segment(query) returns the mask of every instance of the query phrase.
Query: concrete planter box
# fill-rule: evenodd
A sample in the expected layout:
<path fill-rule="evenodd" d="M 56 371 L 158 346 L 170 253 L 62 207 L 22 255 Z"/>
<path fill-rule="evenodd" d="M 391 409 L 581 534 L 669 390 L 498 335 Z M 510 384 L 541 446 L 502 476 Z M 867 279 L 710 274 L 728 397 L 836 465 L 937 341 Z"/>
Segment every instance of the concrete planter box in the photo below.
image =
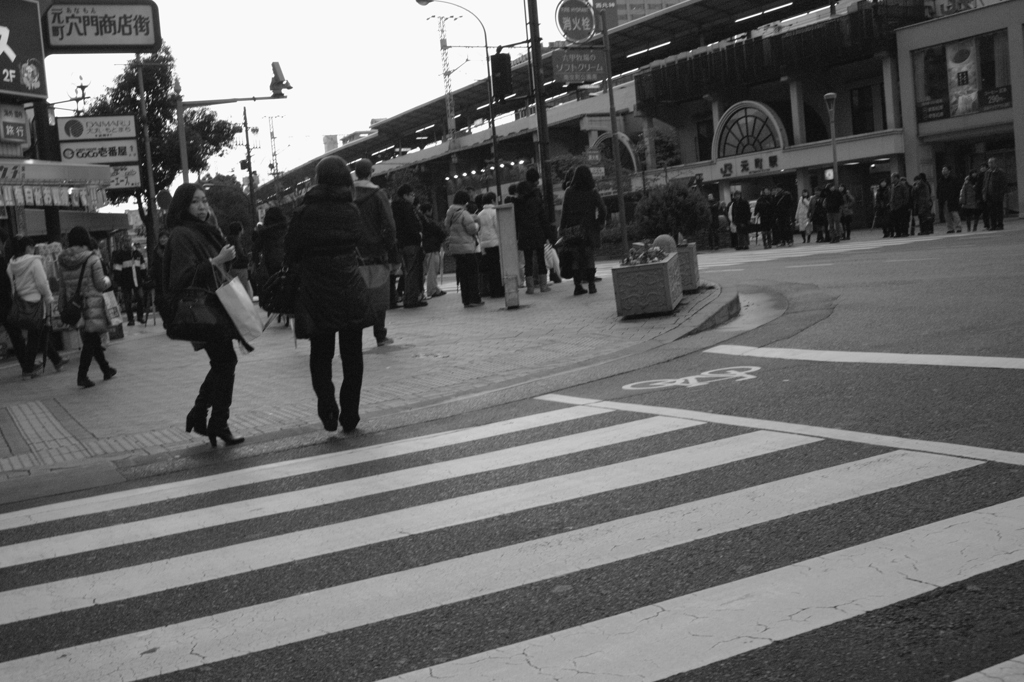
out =
<path fill-rule="evenodd" d="M 672 253 L 664 260 L 653 263 L 614 267 L 612 271 L 613 287 L 616 301 L 617 315 L 624 317 L 672 313 L 683 299 L 682 277 L 680 273 L 678 254 Z"/>
<path fill-rule="evenodd" d="M 681 278 L 683 293 L 689 293 L 698 291 L 700 279 L 698 265 L 696 244 L 690 243 L 685 246 L 679 248 L 678 254 L 679 260 L 679 267 Z"/>

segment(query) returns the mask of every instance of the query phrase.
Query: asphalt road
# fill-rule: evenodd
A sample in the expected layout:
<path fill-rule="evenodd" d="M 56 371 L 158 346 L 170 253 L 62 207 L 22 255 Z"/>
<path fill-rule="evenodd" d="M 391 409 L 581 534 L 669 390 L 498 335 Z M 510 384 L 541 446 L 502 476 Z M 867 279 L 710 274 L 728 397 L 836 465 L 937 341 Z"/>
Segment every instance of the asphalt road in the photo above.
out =
<path fill-rule="evenodd" d="M 704 276 L 740 286 L 746 312 L 729 325 L 620 362 L 620 373 L 591 380 L 581 371 L 578 384 L 486 409 L 456 409 L 450 417 L 297 451 L 149 478 L 40 505 L 0 510 L 0 680 L 166 679 L 171 680 L 815 680 L 904 681 L 1022 679 L 1024 664 L 1024 442 L 1020 417 L 1024 348 L 1024 232 L 1010 231 L 854 249 L 852 245 L 814 245 L 770 252 L 719 253 L 706 260 Z M 790 351 L 833 351 L 809 361 Z"/>

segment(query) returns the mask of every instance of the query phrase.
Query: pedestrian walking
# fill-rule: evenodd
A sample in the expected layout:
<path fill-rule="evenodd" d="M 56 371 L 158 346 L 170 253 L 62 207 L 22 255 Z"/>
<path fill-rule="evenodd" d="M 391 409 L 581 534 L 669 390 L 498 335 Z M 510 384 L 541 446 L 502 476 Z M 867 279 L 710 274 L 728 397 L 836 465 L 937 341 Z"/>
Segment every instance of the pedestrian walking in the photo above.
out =
<path fill-rule="evenodd" d="M 52 309 L 53 296 L 41 257 L 33 253 L 33 242 L 29 237 L 21 236 L 13 239 L 11 243 L 11 257 L 4 268 L 9 290 L 3 322 L 21 366 L 23 379 L 39 377 L 43 372 L 43 365 L 36 365 L 36 358 L 41 350 L 46 351 L 46 343 L 49 332 L 48 318 Z M 8 319 L 7 312 L 17 305 L 24 305 L 33 311 L 33 319 L 26 324 Z M 55 370 L 59 371 L 64 361 L 52 349 L 48 354 L 53 361 Z"/>
<path fill-rule="evenodd" d="M 459 281 L 463 305 L 467 308 L 473 308 L 485 304 L 480 296 L 478 287 L 479 271 L 479 245 L 478 236 L 479 228 L 477 219 L 466 209 L 471 200 L 468 192 L 461 190 L 456 193 L 445 217 L 444 225 L 448 234 L 449 252 L 453 254 L 456 262 L 456 273 Z"/>
<path fill-rule="evenodd" d="M 147 323 L 146 298 L 143 285 L 148 276 L 146 258 L 139 249 L 135 247 L 130 237 L 125 233 L 120 239 L 118 248 L 111 255 L 112 268 L 116 284 L 122 293 L 123 311 L 127 317 L 127 326 L 134 326 L 136 317 L 143 325 Z"/>
<path fill-rule="evenodd" d="M 792 194 L 780 186 L 776 186 L 772 193 L 772 214 L 774 221 L 774 239 L 780 245 L 792 246 L 793 242 L 792 232 L 795 209 L 795 204 Z"/>
<path fill-rule="evenodd" d="M 795 213 L 795 225 L 802 238 L 802 243 L 808 243 L 810 239 L 811 224 L 810 219 L 810 215 L 811 199 L 809 190 L 804 189 L 801 194 L 800 198 L 797 202 Z"/>
<path fill-rule="evenodd" d="M 366 285 L 360 273 L 356 247 L 364 237 L 361 213 L 352 201 L 353 182 L 349 168 L 340 157 L 330 156 L 318 162 L 315 173 L 316 185 L 307 192 L 293 220 L 286 242 L 287 261 L 298 270 L 300 286 L 296 307 L 296 337 L 310 339 L 309 367 L 313 388 L 317 398 L 317 412 L 326 431 L 333 432 L 340 426 L 344 433 L 351 434 L 360 422 L 359 407 L 364 367 L 362 355 L 362 329 L 373 322 Z M 343 369 L 343 381 L 336 401 L 332 370 L 336 336 Z M 407 202 L 411 211 L 412 201 L 398 198 Z M 406 288 L 412 286 L 407 277 Z"/>
<path fill-rule="evenodd" d="M 595 252 L 600 244 L 600 234 L 606 220 L 607 214 L 603 200 L 596 189 L 596 185 L 589 167 L 582 165 L 576 167 L 572 177 L 572 183 L 565 193 L 560 224 L 560 233 L 564 235 L 574 228 L 579 227 L 580 234 L 574 243 L 568 243 L 573 252 L 574 272 L 574 295 L 597 293 L 596 280 Z M 587 289 L 583 288 L 583 281 L 587 282 Z"/>
<path fill-rule="evenodd" d="M 988 163 L 988 170 L 984 181 L 983 196 L 988 212 L 990 230 L 1004 230 L 1004 202 L 1007 189 L 1007 182 L 1006 173 L 999 166 L 996 158 L 989 158 Z"/>
<path fill-rule="evenodd" d="M 253 243 L 253 253 L 257 261 L 254 271 L 254 280 L 257 290 L 262 289 L 271 276 L 280 271 L 284 264 L 285 256 L 285 239 L 288 228 L 288 222 L 283 211 L 279 207 L 273 206 L 267 209 L 262 224 L 258 225 L 255 231 Z"/>
<path fill-rule="evenodd" d="M 774 201 L 773 201 L 770 188 L 764 188 L 761 193 L 755 204 L 754 210 L 754 214 L 757 219 L 762 234 L 763 246 L 764 249 L 771 249 L 774 243 L 773 234 L 775 222 L 774 211 Z"/>
<path fill-rule="evenodd" d="M 982 164 L 975 175 L 975 184 L 976 196 L 978 204 L 977 208 L 985 229 L 988 230 L 991 228 L 989 211 L 987 202 L 985 197 L 984 188 L 989 169 L 988 164 Z"/>
<path fill-rule="evenodd" d="M 518 245 L 523 254 L 525 263 L 526 294 L 535 294 L 535 287 L 542 292 L 550 291 L 547 281 L 547 271 L 544 256 L 544 243 L 557 241 L 557 237 L 551 234 L 551 227 L 548 223 L 542 195 L 539 186 L 540 175 L 536 168 L 530 167 L 526 173 L 526 180 L 519 184 L 515 206 L 515 217 Z"/>
<path fill-rule="evenodd" d="M 241 222 L 233 221 L 228 226 L 227 242 L 235 248 L 236 256 L 231 264 L 231 268 L 228 272 L 229 276 L 238 278 L 249 295 L 251 299 L 254 293 L 249 280 L 250 257 L 243 241 L 244 228 Z"/>
<path fill-rule="evenodd" d="M 156 311 L 160 315 L 163 327 L 166 329 L 172 317 L 174 310 L 169 307 L 162 276 L 163 266 L 166 256 L 166 251 L 170 234 L 168 230 L 161 230 L 158 235 L 157 244 L 154 249 L 152 264 L 150 271 L 151 278 L 154 286 L 154 303 Z"/>
<path fill-rule="evenodd" d="M 481 266 L 482 281 L 487 285 L 481 289 L 481 294 L 496 298 L 504 298 L 504 288 L 501 269 L 500 248 L 496 202 L 496 195 L 492 192 L 485 194 L 482 198 L 483 203 L 481 209 L 477 215 L 480 230 L 479 238 L 482 251 Z"/>
<path fill-rule="evenodd" d="M 938 205 L 939 220 L 947 223 L 947 233 L 961 232 L 961 220 L 959 198 L 962 185 L 958 177 L 952 172 L 952 168 L 948 164 L 943 166 L 936 184 L 936 197 Z"/>
<path fill-rule="evenodd" d="M 414 206 L 416 196 L 413 187 L 409 184 L 404 184 L 399 187 L 390 205 L 396 226 L 396 240 L 401 255 L 404 278 L 403 293 L 403 305 L 407 310 L 427 306 L 423 290 L 423 272 L 422 225 Z"/>
<path fill-rule="evenodd" d="M 911 201 L 913 217 L 917 219 L 921 235 L 932 234 L 934 225 L 934 217 L 932 213 L 933 203 L 931 186 L 923 172 L 914 177 L 914 183 L 911 189 Z M 911 236 L 913 236 L 913 222 L 911 228 Z"/>
<path fill-rule="evenodd" d="M 742 197 L 742 193 L 738 190 L 732 193 L 732 200 L 728 208 L 728 216 L 732 227 L 732 231 L 736 234 L 736 250 L 749 250 L 749 240 L 751 213 L 749 202 Z"/>
<path fill-rule="evenodd" d="M 175 310 L 186 289 L 197 288 L 213 293 L 218 287 L 217 271 L 230 266 L 236 252 L 215 225 L 204 190 L 199 185 L 185 183 L 176 190 L 168 209 L 167 222 L 171 229 L 166 258 L 161 274 L 165 291 Z M 193 407 L 186 417 L 186 431 L 209 437 L 211 446 L 216 447 L 218 438 L 228 445 L 240 444 L 244 439 L 233 435 L 228 424 L 233 395 L 237 359 L 232 342 L 238 333 L 226 315 L 217 335 L 205 343 L 193 343 L 194 350 L 204 350 L 209 360 L 210 368 L 200 388 Z M 278 269 L 283 265 L 283 253 Z"/>
<path fill-rule="evenodd" d="M 354 162 L 353 167 L 356 177 L 353 188 L 353 200 L 362 218 L 363 232 L 358 245 L 359 252 L 364 264 L 390 264 L 392 269 L 390 277 L 390 308 L 397 308 L 397 271 L 400 266 L 400 258 L 397 246 L 396 225 L 391 206 L 384 191 L 371 181 L 373 165 L 368 159 L 361 159 Z M 386 310 L 382 310 L 375 315 L 373 327 L 374 336 L 379 347 L 393 343 L 393 339 L 387 336 L 386 317 Z"/>
<path fill-rule="evenodd" d="M 976 187 L 977 185 L 977 177 L 975 172 L 971 171 L 965 178 L 960 190 L 959 203 L 963 220 L 968 232 L 973 231 L 977 231 L 977 227 L 981 217 L 981 212 L 979 209 L 979 201 Z"/>
<path fill-rule="evenodd" d="M 828 220 L 825 202 L 826 191 L 824 187 L 814 189 L 810 211 L 812 224 L 816 235 L 815 243 L 822 243 L 827 241 Z"/>
<path fill-rule="evenodd" d="M 719 218 L 721 211 L 721 205 L 712 192 L 707 195 L 708 208 L 710 215 L 708 223 L 708 248 L 716 252 L 719 248 L 719 241 L 720 237 L 719 232 Z"/>
<path fill-rule="evenodd" d="M 102 344 L 102 335 L 108 331 L 105 302 L 103 293 L 111 288 L 111 280 L 105 275 L 99 254 L 93 250 L 91 237 L 84 227 L 76 226 L 68 233 L 67 246 L 57 258 L 61 271 L 61 309 L 80 296 L 82 304 L 81 318 L 77 324 L 82 342 L 77 379 L 78 386 L 89 389 L 95 385 L 88 377 L 88 372 L 94 359 L 100 368 L 105 381 L 112 379 L 118 371 L 108 363 Z"/>

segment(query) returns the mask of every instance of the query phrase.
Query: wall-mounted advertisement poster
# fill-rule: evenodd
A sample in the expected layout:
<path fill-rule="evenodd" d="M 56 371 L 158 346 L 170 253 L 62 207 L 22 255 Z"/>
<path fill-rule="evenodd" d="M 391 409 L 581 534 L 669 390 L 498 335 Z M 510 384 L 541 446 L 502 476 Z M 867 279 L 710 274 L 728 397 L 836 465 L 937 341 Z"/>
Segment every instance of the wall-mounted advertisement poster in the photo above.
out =
<path fill-rule="evenodd" d="M 1009 80 L 1009 66 L 1007 34 L 1004 30 L 939 45 L 914 52 L 912 56 L 918 122 L 925 122 L 1012 107 L 1012 95 Z"/>

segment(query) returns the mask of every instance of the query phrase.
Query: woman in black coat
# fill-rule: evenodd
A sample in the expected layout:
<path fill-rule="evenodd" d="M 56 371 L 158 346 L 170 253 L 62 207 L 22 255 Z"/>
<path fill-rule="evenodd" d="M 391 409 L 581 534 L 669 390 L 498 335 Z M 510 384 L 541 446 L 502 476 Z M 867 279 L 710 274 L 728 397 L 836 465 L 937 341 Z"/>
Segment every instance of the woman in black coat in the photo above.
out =
<path fill-rule="evenodd" d="M 600 244 L 600 234 L 606 219 L 606 211 L 603 200 L 598 193 L 590 169 L 582 164 L 576 168 L 572 176 L 572 183 L 565 192 L 560 225 L 561 231 L 571 226 L 580 225 L 584 228 L 584 240 L 572 247 L 574 254 L 574 296 L 586 293 L 596 294 L 595 274 L 595 250 Z M 584 290 L 582 283 L 585 278 L 588 283 L 588 290 Z"/>
<path fill-rule="evenodd" d="M 344 433 L 352 433 L 360 420 L 359 407 L 363 370 L 362 347 L 362 329 L 373 324 L 366 285 L 359 271 L 356 248 L 363 230 L 361 214 L 352 200 L 353 181 L 347 164 L 339 157 L 326 157 L 316 167 L 316 185 L 304 196 L 302 205 L 294 217 L 285 242 L 287 260 L 299 273 L 300 288 L 296 308 L 296 337 L 310 339 L 311 347 L 309 364 L 312 382 L 318 401 L 318 414 L 326 431 L 334 432 L 340 425 Z M 336 402 L 332 371 L 336 335 L 338 339 L 343 372 L 343 382 Z"/>
<path fill-rule="evenodd" d="M 161 274 L 169 310 L 175 310 L 184 290 L 195 287 L 214 292 L 218 286 L 217 271 L 229 266 L 235 255 L 235 248 L 227 244 L 224 237 L 213 221 L 205 193 L 199 185 L 183 184 L 175 193 L 168 209 L 167 222 L 171 230 Z M 210 369 L 197 395 L 194 406 L 186 417 L 186 431 L 208 436 L 212 446 L 216 448 L 218 437 L 227 445 L 240 444 L 245 438 L 235 438 L 228 427 L 237 359 L 232 343 L 238 332 L 225 314 L 223 334 L 211 341 L 196 345 L 196 350 L 203 349 L 209 357 Z M 207 410 L 211 410 L 208 424 Z"/>

